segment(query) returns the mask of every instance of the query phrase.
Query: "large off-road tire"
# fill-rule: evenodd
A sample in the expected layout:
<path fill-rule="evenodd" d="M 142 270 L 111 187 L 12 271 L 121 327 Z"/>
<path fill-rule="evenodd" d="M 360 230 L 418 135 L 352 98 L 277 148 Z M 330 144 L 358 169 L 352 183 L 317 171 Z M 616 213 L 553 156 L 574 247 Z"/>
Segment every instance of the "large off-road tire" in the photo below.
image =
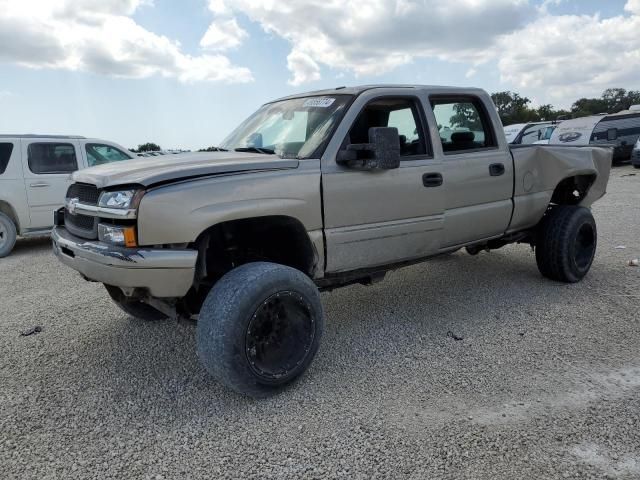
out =
<path fill-rule="evenodd" d="M 588 272 L 591 266 L 595 255 L 597 243 L 597 231 L 595 221 L 589 209 L 583 207 L 562 205 L 552 207 L 545 215 L 538 228 L 535 250 L 537 263 L 540 273 L 549 279 L 569 283 L 579 282 Z"/>
<path fill-rule="evenodd" d="M 17 236 L 17 230 L 13 221 L 6 215 L 0 212 L 0 258 L 8 256 L 14 248 Z"/>
<path fill-rule="evenodd" d="M 201 309 L 197 327 L 197 349 L 200 360 L 210 374 L 221 383 L 237 392 L 254 397 L 263 397 L 276 393 L 303 373 L 311 363 L 319 347 L 324 325 L 323 312 L 318 289 L 308 276 L 293 268 L 273 263 L 256 262 L 243 265 L 229 272 L 219 280 L 209 293 Z"/>
<path fill-rule="evenodd" d="M 163 320 L 168 318 L 166 315 L 147 304 L 137 300 L 127 298 L 119 288 L 105 284 L 105 287 L 110 296 L 117 306 L 126 313 L 135 318 L 147 321 L 154 321 Z"/>

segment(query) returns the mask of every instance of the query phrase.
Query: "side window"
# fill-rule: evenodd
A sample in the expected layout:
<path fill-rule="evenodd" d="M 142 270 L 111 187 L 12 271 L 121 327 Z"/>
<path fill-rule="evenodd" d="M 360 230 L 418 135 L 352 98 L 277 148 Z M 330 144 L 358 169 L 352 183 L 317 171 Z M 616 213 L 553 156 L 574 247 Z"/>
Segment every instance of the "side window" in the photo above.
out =
<path fill-rule="evenodd" d="M 446 153 L 495 147 L 496 143 L 490 122 L 480 101 L 470 97 L 455 99 L 432 99 L 431 101 L 439 132 L 444 152 Z"/>
<path fill-rule="evenodd" d="M 86 144 L 85 147 L 89 168 L 96 165 L 132 159 L 130 156 L 118 149 L 112 146 L 104 144 L 98 144 L 92 143 L 90 144 Z"/>
<path fill-rule="evenodd" d="M 420 120 L 418 106 L 415 100 L 404 98 L 385 98 L 372 101 L 362 110 L 350 130 L 348 144 L 369 143 L 368 131 L 372 127 L 394 127 L 398 130 L 402 158 L 420 155 L 426 155 L 428 150 Z"/>
<path fill-rule="evenodd" d="M 532 125 L 527 129 L 523 132 L 521 144 L 526 145 L 532 144 L 538 141 L 547 139 L 550 137 L 545 137 L 548 126 L 546 125 Z"/>
<path fill-rule="evenodd" d="M 77 168 L 77 163 L 75 149 L 72 144 L 62 143 L 31 143 L 28 148 L 28 164 L 31 171 L 36 174 L 57 174 L 74 172 Z"/>
<path fill-rule="evenodd" d="M 5 172 L 13 150 L 13 143 L 0 143 L 0 176 Z"/>

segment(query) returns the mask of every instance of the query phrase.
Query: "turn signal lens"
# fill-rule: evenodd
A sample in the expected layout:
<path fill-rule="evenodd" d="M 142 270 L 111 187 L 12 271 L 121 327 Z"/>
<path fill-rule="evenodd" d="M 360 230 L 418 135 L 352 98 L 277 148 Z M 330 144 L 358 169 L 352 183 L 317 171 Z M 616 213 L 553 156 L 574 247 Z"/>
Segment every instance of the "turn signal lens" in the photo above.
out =
<path fill-rule="evenodd" d="M 129 247 L 137 247 L 136 230 L 135 226 L 118 226 L 100 223 L 98 226 L 98 236 L 100 241 L 118 246 Z"/>

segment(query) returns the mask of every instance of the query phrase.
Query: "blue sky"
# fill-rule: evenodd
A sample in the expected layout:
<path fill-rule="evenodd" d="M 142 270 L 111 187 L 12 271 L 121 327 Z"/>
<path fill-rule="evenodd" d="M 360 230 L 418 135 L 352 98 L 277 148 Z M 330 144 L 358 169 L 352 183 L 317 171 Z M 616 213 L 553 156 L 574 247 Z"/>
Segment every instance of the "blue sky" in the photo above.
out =
<path fill-rule="evenodd" d="M 402 0 L 381 1 L 399 16 L 391 22 L 381 23 L 387 13 L 365 11 L 357 5 L 340 11 L 337 7 L 315 11 L 307 0 L 292 1 L 294 14 L 272 10 L 268 1 L 171 0 L 102 0 L 99 13 L 95 13 L 95 0 L 61 0 L 67 11 L 44 13 L 35 19 L 31 13 L 37 6 L 38 0 L 0 0 L 0 19 L 0 132 L 80 134 L 113 140 L 128 147 L 151 140 L 166 148 L 196 148 L 217 144 L 245 117 L 267 100 L 300 91 L 367 83 L 417 83 L 479 86 L 490 91 L 513 90 L 541 102 L 566 107 L 580 95 L 598 95 L 604 88 L 616 86 L 640 90 L 640 0 L 573 0 L 540 2 L 520 0 L 460 0 L 474 6 L 463 19 L 455 18 L 460 6 L 449 12 L 450 2 Z M 206 48 L 201 43 L 208 28 L 231 24 L 237 25 Z M 135 27 L 137 45 L 151 39 L 149 49 L 123 53 L 118 34 L 126 41 Z M 186 57 L 208 59 L 203 54 L 225 58 L 220 68 L 186 62 Z M 49 57 L 39 54 L 59 40 L 64 50 Z M 338 11 L 353 22 L 340 25 L 333 17 Z M 612 61 L 612 52 L 625 52 L 629 57 Z M 14 29 L 3 37 L 3 20 Z M 130 21 L 115 29 L 109 21 Z M 103 30 L 91 31 L 98 22 L 106 22 Z M 202 70 L 195 80 L 189 74 L 195 69 Z M 168 46 L 158 36 L 166 37 L 172 44 Z M 237 46 L 222 46 L 231 39 Z M 32 2 L 31 11 L 20 6 Z M 51 31 L 51 37 L 39 35 Z"/>

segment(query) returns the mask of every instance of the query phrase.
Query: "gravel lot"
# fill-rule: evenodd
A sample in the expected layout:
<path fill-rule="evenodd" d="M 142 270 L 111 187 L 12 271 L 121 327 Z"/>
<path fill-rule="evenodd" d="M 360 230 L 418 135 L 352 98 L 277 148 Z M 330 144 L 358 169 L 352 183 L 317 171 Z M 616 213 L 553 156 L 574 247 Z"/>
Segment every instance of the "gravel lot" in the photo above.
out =
<path fill-rule="evenodd" d="M 590 275 L 578 286 L 546 282 L 538 273 L 532 253 L 527 246 L 512 246 L 472 258 L 462 252 L 390 274 L 385 281 L 372 287 L 354 286 L 323 295 L 328 324 L 322 347 L 310 371 L 288 391 L 268 400 L 250 400 L 227 391 L 209 379 L 195 355 L 195 325 L 187 322 L 146 323 L 129 318 L 111 303 L 101 285 L 88 283 L 54 259 L 47 239 L 20 240 L 14 254 L 0 262 L 0 477 L 26 479 L 67 478 L 471 478 L 475 479 L 640 478 L 640 268 L 626 266 L 630 259 L 640 257 L 640 172 L 624 166 L 613 170 L 608 195 L 593 208 L 600 231 L 598 253 Z M 43 331 L 26 337 L 19 333 L 38 324 Z"/>

